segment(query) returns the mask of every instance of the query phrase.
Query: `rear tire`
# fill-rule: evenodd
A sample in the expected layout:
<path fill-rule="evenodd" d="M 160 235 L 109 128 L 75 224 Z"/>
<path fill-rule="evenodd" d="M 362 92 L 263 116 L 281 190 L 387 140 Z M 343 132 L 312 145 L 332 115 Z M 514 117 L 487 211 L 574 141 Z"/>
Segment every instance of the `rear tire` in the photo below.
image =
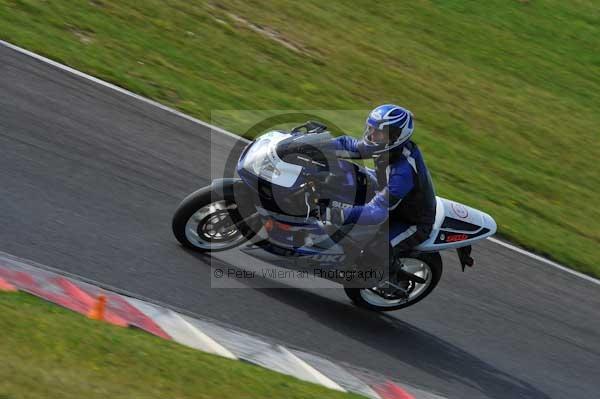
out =
<path fill-rule="evenodd" d="M 355 305 L 363 308 L 375 311 L 392 311 L 408 307 L 413 305 L 420 301 L 430 294 L 437 285 L 442 275 L 442 261 L 439 253 L 425 253 L 412 257 L 402 259 L 413 264 L 421 263 L 425 275 L 420 275 L 428 281 L 424 284 L 413 283 L 411 291 L 416 294 L 413 298 L 409 293 L 408 299 L 399 298 L 387 298 L 379 294 L 376 288 L 356 288 L 344 287 L 345 292 Z"/>

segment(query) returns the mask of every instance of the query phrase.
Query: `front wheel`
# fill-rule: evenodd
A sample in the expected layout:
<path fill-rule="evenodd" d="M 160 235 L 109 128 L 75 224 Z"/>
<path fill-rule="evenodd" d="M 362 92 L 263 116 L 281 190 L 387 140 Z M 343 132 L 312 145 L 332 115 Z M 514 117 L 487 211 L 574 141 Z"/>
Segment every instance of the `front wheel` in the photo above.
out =
<path fill-rule="evenodd" d="M 379 286 L 371 288 L 353 288 L 345 287 L 345 293 L 352 301 L 356 305 L 363 308 L 376 311 L 391 311 L 401 309 L 413 305 L 423 299 L 432 292 L 440 280 L 442 273 L 442 261 L 439 253 L 425 253 L 409 258 L 402 258 L 403 270 L 407 272 L 415 275 L 425 280 L 423 283 L 405 280 L 382 282 Z"/>
<path fill-rule="evenodd" d="M 243 235 L 231 216 L 236 214 L 238 206 L 235 202 L 227 201 L 224 196 L 212 191 L 210 185 L 193 193 L 183 200 L 177 209 L 172 220 L 172 229 L 175 236 L 180 243 L 186 247 L 202 252 L 214 252 L 227 250 L 235 247 L 247 240 L 249 234 Z"/>

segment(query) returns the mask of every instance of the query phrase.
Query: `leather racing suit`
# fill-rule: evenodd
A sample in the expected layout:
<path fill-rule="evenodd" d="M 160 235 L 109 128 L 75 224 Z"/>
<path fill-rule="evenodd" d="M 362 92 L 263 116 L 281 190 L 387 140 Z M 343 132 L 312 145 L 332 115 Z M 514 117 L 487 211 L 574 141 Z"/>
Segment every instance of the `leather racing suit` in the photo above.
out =
<path fill-rule="evenodd" d="M 375 173 L 377 180 L 377 193 L 367 204 L 344 209 L 344 224 L 369 225 L 382 225 L 381 233 L 386 235 L 393 254 L 405 252 L 427 239 L 430 233 L 435 220 L 436 204 L 435 192 L 431 178 L 420 151 L 416 144 L 410 141 L 392 151 L 374 157 L 370 154 L 362 141 L 349 136 L 341 136 L 333 140 L 337 156 L 344 158 L 364 159 L 373 157 L 375 163 Z M 375 243 L 376 247 L 384 243 Z M 381 237 L 378 241 L 383 241 Z"/>

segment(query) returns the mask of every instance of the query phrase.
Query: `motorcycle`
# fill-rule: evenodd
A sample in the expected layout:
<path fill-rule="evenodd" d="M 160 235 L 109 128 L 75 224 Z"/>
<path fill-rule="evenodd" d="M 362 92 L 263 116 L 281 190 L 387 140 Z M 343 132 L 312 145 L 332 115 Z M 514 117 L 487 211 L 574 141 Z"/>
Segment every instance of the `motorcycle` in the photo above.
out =
<path fill-rule="evenodd" d="M 390 311 L 414 305 L 432 292 L 442 276 L 441 250 L 456 249 L 463 271 L 474 263 L 471 253 L 472 244 L 495 234 L 497 227 L 493 218 L 484 212 L 448 199 L 436 197 L 436 217 L 429 238 L 407 253 L 395 255 L 390 264 L 395 265 L 394 272 L 367 274 L 363 264 L 366 258 L 373 259 L 364 246 L 381 232 L 381 226 L 329 226 L 320 221 L 320 212 L 329 207 L 349 207 L 367 203 L 376 193 L 377 181 L 373 170 L 348 159 L 340 158 L 331 147 L 332 135 L 322 123 L 310 121 L 291 130 L 275 130 L 264 133 L 246 146 L 237 160 L 236 171 L 238 176 L 213 180 L 211 184 L 192 193 L 181 202 L 172 219 L 173 234 L 182 245 L 196 251 L 207 253 L 229 250 L 245 243 L 242 253 L 287 269 L 333 271 L 319 276 L 342 284 L 348 297 L 357 306 L 376 311 Z"/>

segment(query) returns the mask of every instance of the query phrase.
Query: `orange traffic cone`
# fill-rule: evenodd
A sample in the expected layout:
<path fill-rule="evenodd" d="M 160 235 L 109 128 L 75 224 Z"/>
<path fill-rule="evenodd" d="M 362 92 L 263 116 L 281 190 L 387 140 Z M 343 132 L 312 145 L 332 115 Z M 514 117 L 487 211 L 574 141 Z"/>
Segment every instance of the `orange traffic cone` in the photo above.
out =
<path fill-rule="evenodd" d="M 88 318 L 95 320 L 104 320 L 105 318 L 106 296 L 102 294 L 98 296 L 98 298 L 96 302 L 92 307 L 88 314 Z"/>
<path fill-rule="evenodd" d="M 17 288 L 5 280 L 1 278 L 0 279 L 0 291 L 3 292 L 16 292 L 17 290 Z"/>

